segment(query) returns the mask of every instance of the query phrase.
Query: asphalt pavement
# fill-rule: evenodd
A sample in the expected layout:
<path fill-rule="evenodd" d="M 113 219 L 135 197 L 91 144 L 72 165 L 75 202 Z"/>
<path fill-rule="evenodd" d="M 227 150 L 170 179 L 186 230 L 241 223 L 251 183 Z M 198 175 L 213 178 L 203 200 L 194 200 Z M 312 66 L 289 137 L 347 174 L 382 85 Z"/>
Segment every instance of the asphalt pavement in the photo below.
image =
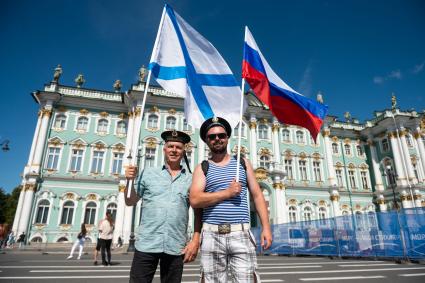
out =
<path fill-rule="evenodd" d="M 372 282 L 383 282 L 387 283 L 396 282 L 425 282 L 425 263 L 404 263 L 400 264 L 393 261 L 348 259 L 320 257 L 259 256 L 258 260 L 259 266 L 259 272 L 262 282 L 359 282 L 363 283 Z M 51 251 L 46 252 L 36 251 L 6 251 L 6 253 L 0 253 L 0 283 L 5 282 L 59 282 L 64 283 L 79 282 L 92 282 L 106 283 L 113 282 L 129 282 L 129 272 L 132 258 L 132 254 L 119 253 L 115 252 L 112 257 L 113 265 L 105 267 L 101 265 L 93 265 L 92 253 L 87 253 L 78 261 L 75 256 L 71 261 L 66 259 L 67 255 L 66 251 Z M 194 283 L 199 281 L 199 260 L 185 265 L 182 283 Z M 154 282 L 159 282 L 159 270 L 157 270 Z"/>

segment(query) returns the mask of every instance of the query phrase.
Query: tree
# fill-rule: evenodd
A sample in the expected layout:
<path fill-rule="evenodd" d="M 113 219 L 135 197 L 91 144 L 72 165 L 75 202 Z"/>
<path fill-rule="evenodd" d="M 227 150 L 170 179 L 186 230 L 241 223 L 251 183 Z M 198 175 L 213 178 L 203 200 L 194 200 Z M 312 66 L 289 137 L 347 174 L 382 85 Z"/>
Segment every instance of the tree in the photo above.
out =
<path fill-rule="evenodd" d="M 9 225 L 13 224 L 14 217 L 16 210 L 18 202 L 19 196 L 21 190 L 21 186 L 18 186 L 14 188 L 14 190 L 9 194 L 5 193 L 4 189 L 0 187 L 0 223 L 8 223 Z"/>

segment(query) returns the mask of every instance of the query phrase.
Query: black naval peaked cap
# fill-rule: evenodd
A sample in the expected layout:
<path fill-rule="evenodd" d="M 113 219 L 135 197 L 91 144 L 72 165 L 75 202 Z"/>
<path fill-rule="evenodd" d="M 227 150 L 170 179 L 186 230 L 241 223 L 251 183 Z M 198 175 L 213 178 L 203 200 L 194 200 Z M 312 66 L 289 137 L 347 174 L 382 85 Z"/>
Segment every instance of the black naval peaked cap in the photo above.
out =
<path fill-rule="evenodd" d="M 232 132 L 231 126 L 230 125 L 226 119 L 219 117 L 212 117 L 203 122 L 200 129 L 200 134 L 201 138 L 205 143 L 206 141 L 206 137 L 207 133 L 210 129 L 214 127 L 219 126 L 225 129 L 226 132 L 228 137 L 230 137 Z"/>
<path fill-rule="evenodd" d="M 183 132 L 174 130 L 168 130 L 170 131 L 166 131 L 162 132 L 161 137 L 165 142 L 171 141 L 180 142 L 184 144 L 186 144 L 190 142 L 191 140 L 190 136 L 187 134 Z"/>

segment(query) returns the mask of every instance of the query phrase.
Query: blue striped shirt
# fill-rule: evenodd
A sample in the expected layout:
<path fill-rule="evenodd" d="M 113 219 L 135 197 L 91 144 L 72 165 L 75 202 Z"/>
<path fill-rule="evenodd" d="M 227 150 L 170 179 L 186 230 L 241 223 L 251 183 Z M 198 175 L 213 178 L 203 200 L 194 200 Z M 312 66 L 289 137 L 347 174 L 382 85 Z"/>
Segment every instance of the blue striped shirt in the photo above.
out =
<path fill-rule="evenodd" d="M 239 163 L 240 171 L 239 181 L 242 187 L 242 190 L 240 194 L 232 198 L 228 199 L 209 207 L 203 208 L 203 222 L 211 224 L 226 224 L 249 223 L 249 215 L 247 199 L 247 191 L 246 172 L 242 165 Z M 232 157 L 229 163 L 224 166 L 219 166 L 210 162 L 206 178 L 206 185 L 205 192 L 215 192 L 227 189 L 231 182 L 236 177 L 237 162 L 236 158 Z"/>

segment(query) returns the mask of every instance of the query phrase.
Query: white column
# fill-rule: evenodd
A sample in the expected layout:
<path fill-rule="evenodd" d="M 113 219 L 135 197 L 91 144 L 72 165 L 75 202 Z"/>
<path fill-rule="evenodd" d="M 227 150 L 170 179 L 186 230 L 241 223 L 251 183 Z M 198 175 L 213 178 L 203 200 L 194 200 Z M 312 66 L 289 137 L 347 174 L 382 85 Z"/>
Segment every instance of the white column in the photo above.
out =
<path fill-rule="evenodd" d="M 375 187 L 376 191 L 380 191 L 381 192 L 384 190 L 382 177 L 380 169 L 379 164 L 378 158 L 375 145 L 374 144 L 373 139 L 370 137 L 369 136 L 368 143 L 369 147 L 371 151 L 372 163 L 372 168 L 374 173 L 375 181 Z"/>
<path fill-rule="evenodd" d="M 280 164 L 281 163 L 280 159 L 280 155 L 279 136 L 279 122 L 276 120 L 274 120 L 272 126 L 272 144 L 274 156 L 274 161 L 278 164 Z"/>
<path fill-rule="evenodd" d="M 395 168 L 397 176 L 397 184 L 403 186 L 407 186 L 406 174 L 405 173 L 400 153 L 400 149 L 398 145 L 397 138 L 394 133 L 389 133 L 388 136 L 390 140 L 391 145 L 394 158 Z"/>
<path fill-rule="evenodd" d="M 23 232 L 28 235 L 27 227 L 28 225 L 32 207 L 32 203 L 36 186 L 35 184 L 26 184 L 24 188 L 25 192 L 25 196 L 24 198 L 22 210 L 17 231 L 17 236 Z"/>
<path fill-rule="evenodd" d="M 198 140 L 198 144 L 197 148 L 198 152 L 197 151 L 198 157 L 198 164 L 200 164 L 204 159 L 205 161 L 205 148 L 206 144 L 204 142 L 199 135 Z"/>
<path fill-rule="evenodd" d="M 124 195 L 125 183 L 121 183 L 119 186 L 118 191 L 119 189 L 118 197 L 117 212 L 115 222 L 114 240 L 113 241 L 114 243 L 118 241 L 118 237 L 123 235 L 124 210 L 126 206 L 124 199 Z M 124 241 L 123 237 L 121 237 L 123 240 Z"/>
<path fill-rule="evenodd" d="M 330 198 L 332 205 L 333 213 L 335 218 L 336 217 L 341 216 L 341 213 L 339 205 L 340 196 L 337 194 L 332 194 L 330 197 Z"/>
<path fill-rule="evenodd" d="M 14 218 L 13 227 L 12 225 L 12 230 L 17 236 L 18 231 L 17 231 L 19 226 L 19 222 L 22 210 L 25 194 L 24 186 L 22 186 L 19 197 L 18 203 L 15 214 Z"/>
<path fill-rule="evenodd" d="M 333 162 L 333 158 L 332 149 L 331 143 L 329 139 L 330 133 L 329 129 L 325 129 L 323 133 L 324 142 L 324 146 L 327 164 L 328 169 L 329 179 L 328 177 L 330 187 L 331 186 L 338 186 L 335 174 L 335 170 Z M 345 149 L 340 149 L 343 150 Z"/>
<path fill-rule="evenodd" d="M 384 200 L 381 200 L 377 203 L 379 204 L 379 208 L 381 212 L 386 212 L 387 210 L 387 205 L 386 205 Z"/>
<path fill-rule="evenodd" d="M 405 168 L 407 171 L 410 182 L 414 183 L 413 184 L 417 183 L 416 177 L 414 173 L 410 155 L 407 144 L 406 139 L 406 132 L 403 127 L 400 132 L 400 137 L 402 149 L 403 151 L 403 155 L 402 155 L 404 160 Z"/>
<path fill-rule="evenodd" d="M 417 145 L 419 154 L 420 156 L 423 172 L 422 176 L 424 176 L 425 174 L 425 148 L 422 138 L 421 130 L 418 126 L 414 135 Z"/>
<path fill-rule="evenodd" d="M 422 196 L 420 194 L 416 194 L 416 192 L 414 196 L 415 207 L 420 208 L 422 207 Z"/>
<path fill-rule="evenodd" d="M 42 157 L 44 147 L 47 135 L 48 126 L 50 118 L 52 111 L 49 109 L 42 109 L 42 119 L 38 140 L 35 148 L 33 163 L 32 162 L 31 167 L 30 171 L 35 173 L 37 174 L 40 172 Z"/>
<path fill-rule="evenodd" d="M 40 130 L 41 123 L 43 114 L 43 112 L 41 109 L 38 114 L 38 117 L 36 126 L 33 138 L 30 152 L 28 160 L 27 165 L 24 170 L 24 175 L 25 177 L 26 173 L 30 172 L 31 164 L 33 163 L 34 153 L 36 147 L 39 134 Z"/>
<path fill-rule="evenodd" d="M 251 117 L 249 125 L 250 131 L 250 143 L 251 159 L 252 165 L 254 169 L 254 171 L 257 167 L 257 138 L 256 133 L 257 121 L 255 117 Z"/>

